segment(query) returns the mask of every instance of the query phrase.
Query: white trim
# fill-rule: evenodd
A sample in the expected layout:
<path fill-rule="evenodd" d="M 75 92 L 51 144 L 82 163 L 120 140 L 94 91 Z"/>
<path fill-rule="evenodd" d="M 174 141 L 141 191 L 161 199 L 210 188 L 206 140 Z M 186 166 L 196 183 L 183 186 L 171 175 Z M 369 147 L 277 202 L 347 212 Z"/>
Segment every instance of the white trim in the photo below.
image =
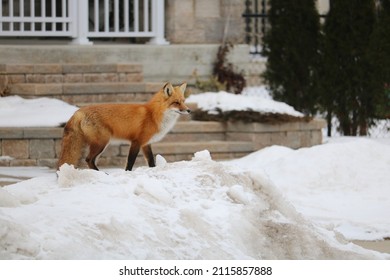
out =
<path fill-rule="evenodd" d="M 42 36 L 47 37 L 69 37 L 73 38 L 72 44 L 91 44 L 90 38 L 124 37 L 133 38 L 151 38 L 149 43 L 161 45 L 169 44 L 164 35 L 165 29 L 164 24 L 165 0 L 134 0 L 132 9 L 131 10 L 129 0 L 104 0 L 103 4 L 98 5 L 103 1 L 73 0 L 62 0 L 58 3 L 54 0 L 48 2 L 40 0 L 31 0 L 30 5 L 26 5 L 22 0 L 17 1 L 11 0 L 6 1 L 0 0 L 0 37 L 38 37 Z M 61 14 L 57 16 L 57 8 L 61 8 Z M 46 9 L 50 3 L 50 10 L 46 14 Z M 25 12 L 26 7 L 31 10 Z M 40 11 L 35 12 L 37 7 Z M 99 11 L 101 7 L 104 11 Z"/>

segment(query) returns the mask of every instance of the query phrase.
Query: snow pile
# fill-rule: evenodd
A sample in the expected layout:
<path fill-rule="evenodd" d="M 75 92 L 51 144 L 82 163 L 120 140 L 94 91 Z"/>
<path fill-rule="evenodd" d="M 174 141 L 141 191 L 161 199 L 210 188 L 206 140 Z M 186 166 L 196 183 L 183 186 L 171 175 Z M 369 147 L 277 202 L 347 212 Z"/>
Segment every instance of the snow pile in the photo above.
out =
<path fill-rule="evenodd" d="M 108 175 L 104 172 L 91 170 L 77 170 L 68 165 L 62 166 L 57 177 L 53 174 L 32 179 L 4 187 L 0 194 L 0 259 L 7 259 L 345 259 L 388 258 L 388 255 L 366 250 L 347 242 L 332 232 L 313 225 L 304 219 L 283 197 L 262 172 L 244 172 L 211 160 L 208 153 L 204 151 L 194 156 L 193 161 L 168 163 L 159 158 L 163 164 L 154 168 L 141 167 L 131 172 L 120 170 L 110 170 Z"/>
<path fill-rule="evenodd" d="M 374 140 L 362 138 L 343 138 L 342 142 L 337 141 L 317 146 L 295 150 L 279 146 L 269 147 L 240 159 L 227 163 L 236 167 L 251 170 L 263 170 L 269 178 L 295 207 L 300 212 L 314 223 L 318 224 L 322 227 L 332 228 L 341 233 L 349 240 L 378 240 L 390 237 L 390 221 L 386 213 L 390 213 L 390 145 L 386 145 Z"/>
<path fill-rule="evenodd" d="M 18 96 L 0 97 L 0 127 L 55 127 L 67 121 L 78 108 L 56 99 L 46 98 L 28 99 L 24 99 Z"/>
<path fill-rule="evenodd" d="M 241 95 L 236 95 L 222 91 L 217 93 L 213 92 L 209 92 L 193 95 L 187 98 L 187 102 L 196 103 L 201 111 L 206 111 L 210 114 L 218 114 L 219 110 L 224 112 L 233 111 L 252 111 L 267 114 L 285 114 L 297 117 L 301 117 L 304 115 L 297 111 L 292 107 L 285 103 L 272 100 L 266 92 L 266 90 L 262 90 L 259 95 L 259 89 L 256 93 L 251 90 L 247 90 L 247 94 Z"/>

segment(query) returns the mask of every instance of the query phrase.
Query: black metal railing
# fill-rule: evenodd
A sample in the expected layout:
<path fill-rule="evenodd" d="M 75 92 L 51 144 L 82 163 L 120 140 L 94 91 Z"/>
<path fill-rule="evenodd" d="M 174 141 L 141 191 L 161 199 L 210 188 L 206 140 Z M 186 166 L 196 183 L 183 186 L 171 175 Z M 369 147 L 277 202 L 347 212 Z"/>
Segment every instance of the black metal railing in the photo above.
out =
<path fill-rule="evenodd" d="M 267 16 L 268 18 L 267 9 L 267 0 L 253 0 L 255 1 L 245 0 L 245 10 L 242 16 L 245 20 L 245 42 L 253 47 L 250 52 L 252 54 L 261 54 L 261 46 L 263 43 L 263 38 L 265 34 L 267 26 Z"/>

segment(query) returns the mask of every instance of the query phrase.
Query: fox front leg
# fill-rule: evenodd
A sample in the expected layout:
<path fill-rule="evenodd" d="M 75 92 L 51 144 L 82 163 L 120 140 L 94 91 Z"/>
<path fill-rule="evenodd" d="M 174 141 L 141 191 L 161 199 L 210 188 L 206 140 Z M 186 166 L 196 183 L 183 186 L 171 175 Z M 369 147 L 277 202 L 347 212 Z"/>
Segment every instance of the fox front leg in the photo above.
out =
<path fill-rule="evenodd" d="M 126 171 L 131 171 L 138 155 L 140 150 L 140 145 L 136 142 L 132 142 L 131 145 L 128 156 L 126 168 Z"/>

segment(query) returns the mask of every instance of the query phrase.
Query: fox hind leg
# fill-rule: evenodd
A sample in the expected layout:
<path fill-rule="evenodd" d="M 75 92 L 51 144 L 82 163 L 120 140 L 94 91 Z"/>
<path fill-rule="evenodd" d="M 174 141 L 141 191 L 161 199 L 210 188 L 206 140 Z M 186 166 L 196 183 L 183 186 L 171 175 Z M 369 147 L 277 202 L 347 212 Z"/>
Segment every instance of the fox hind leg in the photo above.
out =
<path fill-rule="evenodd" d="M 97 158 L 104 150 L 108 144 L 108 140 L 107 142 L 96 144 L 97 143 L 90 144 L 89 149 L 89 153 L 87 157 L 86 156 L 86 161 L 90 169 L 99 170 L 95 162 Z"/>
<path fill-rule="evenodd" d="M 149 145 L 143 146 L 142 149 L 144 156 L 146 159 L 148 163 L 149 167 L 155 167 L 155 161 L 151 146 L 150 143 Z"/>

